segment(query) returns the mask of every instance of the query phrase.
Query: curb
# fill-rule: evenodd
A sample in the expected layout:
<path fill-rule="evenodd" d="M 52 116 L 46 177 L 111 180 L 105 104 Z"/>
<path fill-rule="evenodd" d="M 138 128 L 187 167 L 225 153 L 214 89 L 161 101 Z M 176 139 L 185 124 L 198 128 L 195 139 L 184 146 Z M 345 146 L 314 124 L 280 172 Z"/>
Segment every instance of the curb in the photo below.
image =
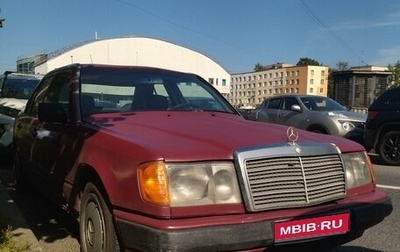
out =
<path fill-rule="evenodd" d="M 44 251 L 40 244 L 38 240 L 30 228 L 27 222 L 23 216 L 20 210 L 17 206 L 14 201 L 10 196 L 5 186 L 1 180 L 0 183 L 0 216 L 3 216 L 9 223 L 12 229 L 11 232 L 13 234 L 13 238 L 19 246 L 20 245 L 29 244 L 29 248 L 28 251 L 35 251 L 39 252 Z"/>

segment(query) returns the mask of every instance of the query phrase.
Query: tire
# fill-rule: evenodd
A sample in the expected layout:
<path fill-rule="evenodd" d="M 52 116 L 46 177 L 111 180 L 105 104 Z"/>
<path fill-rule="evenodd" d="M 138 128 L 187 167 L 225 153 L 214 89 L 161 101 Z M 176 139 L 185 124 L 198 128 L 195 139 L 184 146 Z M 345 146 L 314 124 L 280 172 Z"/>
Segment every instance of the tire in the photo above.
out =
<path fill-rule="evenodd" d="M 390 131 L 386 133 L 385 133 L 378 143 L 376 152 L 380 155 L 379 156 L 385 164 L 390 165 L 399 166 L 400 164 L 400 131 Z"/>
<path fill-rule="evenodd" d="M 79 225 L 81 252 L 97 252 L 120 251 L 117 237 L 114 225 L 112 213 L 99 189 L 92 183 L 88 183 L 85 187 L 83 192 L 81 204 Z"/>

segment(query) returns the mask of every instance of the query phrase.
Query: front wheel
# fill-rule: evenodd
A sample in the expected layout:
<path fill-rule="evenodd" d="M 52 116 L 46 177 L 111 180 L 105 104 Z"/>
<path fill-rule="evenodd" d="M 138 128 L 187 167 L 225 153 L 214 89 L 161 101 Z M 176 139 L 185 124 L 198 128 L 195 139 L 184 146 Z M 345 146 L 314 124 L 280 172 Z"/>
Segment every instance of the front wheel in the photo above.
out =
<path fill-rule="evenodd" d="M 385 164 L 399 166 L 400 164 L 400 131 L 392 131 L 385 133 L 378 143 L 376 152 L 377 152 L 382 160 Z"/>
<path fill-rule="evenodd" d="M 92 183 L 88 183 L 85 187 L 82 197 L 80 217 L 79 227 L 80 231 L 81 252 L 97 252 L 120 251 L 117 237 L 111 212 L 99 189 Z"/>

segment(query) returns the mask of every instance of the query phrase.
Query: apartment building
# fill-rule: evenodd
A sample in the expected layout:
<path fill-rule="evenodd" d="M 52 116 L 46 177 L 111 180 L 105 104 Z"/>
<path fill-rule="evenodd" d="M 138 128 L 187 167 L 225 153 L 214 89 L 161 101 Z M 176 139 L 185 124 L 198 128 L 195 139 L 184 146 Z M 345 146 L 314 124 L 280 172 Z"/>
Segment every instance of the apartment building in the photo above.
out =
<path fill-rule="evenodd" d="M 326 66 L 295 66 L 288 64 L 278 63 L 272 65 L 266 66 L 263 71 L 249 72 L 247 73 L 231 74 L 231 88 L 229 98 L 229 100 L 233 106 L 240 108 L 241 107 L 246 107 L 250 108 L 258 106 L 265 98 L 276 95 L 294 93 L 318 95 L 323 96 L 327 96 L 328 88 L 328 74 L 329 68 Z"/>

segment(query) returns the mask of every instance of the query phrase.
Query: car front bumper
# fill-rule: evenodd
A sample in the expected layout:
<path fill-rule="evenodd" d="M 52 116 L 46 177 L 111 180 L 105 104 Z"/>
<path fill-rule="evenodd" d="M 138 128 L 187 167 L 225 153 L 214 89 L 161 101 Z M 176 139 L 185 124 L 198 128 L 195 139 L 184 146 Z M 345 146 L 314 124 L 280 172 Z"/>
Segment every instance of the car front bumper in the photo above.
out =
<path fill-rule="evenodd" d="M 243 250 L 262 251 L 266 248 L 282 248 L 281 244 L 277 247 L 274 243 L 273 226 L 278 219 L 271 219 L 258 221 L 247 223 L 234 223 L 219 225 L 197 226 L 190 226 L 190 220 L 187 220 L 184 228 L 168 228 L 168 220 L 163 220 L 165 225 L 164 229 L 152 227 L 142 224 L 117 218 L 116 220 L 123 246 L 125 247 L 126 251 L 238 251 Z M 311 245 L 307 241 L 307 246 L 320 244 L 325 248 L 330 244 L 337 246 L 361 236 L 364 230 L 380 222 L 391 213 L 392 209 L 391 199 L 386 196 L 376 201 L 368 203 L 359 203 L 338 208 L 333 211 L 318 213 L 313 216 L 329 215 L 346 212 L 350 212 L 350 231 L 346 234 L 310 239 Z M 205 222 L 207 222 L 207 217 L 205 217 Z M 285 246 L 291 246 L 289 243 Z M 304 216 L 308 218 L 311 216 Z"/>

